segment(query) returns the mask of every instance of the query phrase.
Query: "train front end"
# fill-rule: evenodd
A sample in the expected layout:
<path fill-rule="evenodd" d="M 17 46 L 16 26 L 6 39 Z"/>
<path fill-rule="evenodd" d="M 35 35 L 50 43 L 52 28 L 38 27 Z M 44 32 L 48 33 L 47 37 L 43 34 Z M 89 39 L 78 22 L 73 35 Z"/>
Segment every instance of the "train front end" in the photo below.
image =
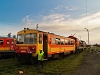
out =
<path fill-rule="evenodd" d="M 37 30 L 26 29 L 19 31 L 17 34 L 17 39 L 16 50 L 17 56 L 19 61 L 30 61 L 31 63 L 31 60 L 35 60 L 37 56 L 38 50 L 38 31 Z M 41 48 L 41 47 L 40 46 L 40 48 Z"/>
<path fill-rule="evenodd" d="M 6 58 L 15 57 L 15 49 L 16 43 L 14 39 L 15 38 L 5 37 L 0 37 L 0 58 Z"/>

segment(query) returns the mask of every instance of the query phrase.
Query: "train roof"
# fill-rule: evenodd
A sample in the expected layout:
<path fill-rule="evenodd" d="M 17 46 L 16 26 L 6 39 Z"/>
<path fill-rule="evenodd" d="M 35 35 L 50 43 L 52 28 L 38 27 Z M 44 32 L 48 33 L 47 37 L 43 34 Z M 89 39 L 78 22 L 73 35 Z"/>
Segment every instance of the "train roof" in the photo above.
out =
<path fill-rule="evenodd" d="M 66 38 L 70 38 L 68 37 L 63 36 L 56 34 L 52 33 L 39 30 L 26 28 L 25 30 L 32 30 L 39 32 L 50 34 L 51 34 L 62 37 Z M 22 30 L 17 33 L 24 31 L 24 30 Z"/>
<path fill-rule="evenodd" d="M 85 42 L 86 41 L 80 40 L 81 42 Z"/>
<path fill-rule="evenodd" d="M 25 30 L 33 30 L 39 32 L 48 33 L 50 32 L 40 31 L 42 30 L 31 29 L 28 28 L 24 29 L 18 32 L 18 33 Z"/>
<path fill-rule="evenodd" d="M 69 36 L 69 38 L 78 39 L 74 36 Z"/>
<path fill-rule="evenodd" d="M 8 39 L 15 39 L 11 37 L 0 37 L 1 40 L 1 38 Z"/>

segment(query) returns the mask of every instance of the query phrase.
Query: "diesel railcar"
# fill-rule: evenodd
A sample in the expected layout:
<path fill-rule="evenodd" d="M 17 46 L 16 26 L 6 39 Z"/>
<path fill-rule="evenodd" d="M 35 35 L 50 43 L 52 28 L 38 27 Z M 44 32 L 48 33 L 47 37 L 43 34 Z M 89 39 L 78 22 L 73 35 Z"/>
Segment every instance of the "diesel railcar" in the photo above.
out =
<path fill-rule="evenodd" d="M 32 29 L 27 28 L 27 29 L 22 30 L 17 33 L 17 41 L 18 41 L 16 45 L 16 52 L 18 56 L 18 59 L 21 61 L 30 61 L 32 62 L 37 56 L 38 51 L 41 49 L 43 50 L 45 54 L 45 58 L 57 58 L 70 53 L 74 53 L 76 49 L 75 48 L 75 40 L 70 38 L 54 34 L 55 33 L 51 33 L 38 30 Z"/>
<path fill-rule="evenodd" d="M 10 56 L 14 57 L 15 55 L 15 51 L 16 53 L 15 49 L 16 43 L 14 38 L 8 37 L 0 37 L 0 58 L 8 58 L 9 56 L 12 57 Z"/>

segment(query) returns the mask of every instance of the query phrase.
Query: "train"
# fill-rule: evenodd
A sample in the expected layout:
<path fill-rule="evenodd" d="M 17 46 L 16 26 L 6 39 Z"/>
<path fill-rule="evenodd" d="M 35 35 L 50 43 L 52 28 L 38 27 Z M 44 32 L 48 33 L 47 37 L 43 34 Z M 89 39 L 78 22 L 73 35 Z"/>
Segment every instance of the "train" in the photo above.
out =
<path fill-rule="evenodd" d="M 32 62 L 36 61 L 37 57 L 37 54 L 40 49 L 41 49 L 44 51 L 45 57 L 43 58 L 47 59 L 52 58 L 56 58 L 63 57 L 65 55 L 72 53 L 77 53 L 81 51 L 79 50 L 84 50 L 86 47 L 86 42 L 81 40 L 81 41 L 77 38 L 73 36 L 66 37 L 52 33 L 38 30 L 34 29 L 24 28 L 24 29 L 18 32 L 17 35 L 16 54 L 17 52 L 18 61 L 22 62 L 21 61 L 27 62 L 27 61 L 32 63 Z"/>
<path fill-rule="evenodd" d="M 67 37 L 75 40 L 75 47 L 76 53 L 81 52 L 81 51 L 86 49 L 87 45 L 85 41 L 81 40 L 80 41 L 77 37 L 71 36 Z"/>
<path fill-rule="evenodd" d="M 0 37 L 0 58 L 8 58 L 15 57 L 16 53 L 15 49 L 16 45 L 16 40 L 14 38 L 8 37 Z"/>

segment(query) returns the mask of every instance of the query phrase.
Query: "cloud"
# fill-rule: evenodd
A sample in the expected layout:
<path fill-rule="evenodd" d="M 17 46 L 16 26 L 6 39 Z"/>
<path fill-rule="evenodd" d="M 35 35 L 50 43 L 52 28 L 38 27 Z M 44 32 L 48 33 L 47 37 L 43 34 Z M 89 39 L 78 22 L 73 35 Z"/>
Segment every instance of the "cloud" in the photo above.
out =
<path fill-rule="evenodd" d="M 0 29 L 1 27 L 0 32 L 0 36 L 7 36 L 7 34 L 11 32 L 11 35 L 17 35 L 17 32 L 23 29 L 23 26 L 22 25 L 12 24 L 0 24 Z"/>
<path fill-rule="evenodd" d="M 99 18 L 100 12 L 96 13 L 91 15 L 85 16 L 81 18 L 77 18 L 77 19 L 70 18 L 70 15 L 61 14 L 55 13 L 57 14 L 51 14 L 44 16 L 42 14 L 41 19 L 39 18 L 39 20 L 42 20 L 40 21 L 38 21 L 38 19 L 36 20 L 34 18 L 32 19 L 33 16 L 27 16 L 23 19 L 26 23 L 26 27 L 31 28 L 36 28 L 36 23 L 40 24 L 39 25 L 39 30 L 41 30 L 54 33 L 64 36 L 68 36 L 72 34 L 72 35 L 75 34 L 75 36 L 79 37 L 80 36 L 81 36 L 83 40 L 87 40 L 87 31 L 83 28 L 88 28 L 90 32 L 90 36 L 91 36 L 90 40 L 94 41 L 92 42 L 94 43 L 98 42 L 98 40 L 94 40 L 94 38 L 92 38 L 95 34 L 93 33 L 98 32 L 100 31 L 99 28 L 100 30 L 100 16 Z M 98 36 L 96 39 L 100 39 L 98 37 L 100 37 L 100 35 L 97 35 L 100 33 L 97 33 L 96 36 Z M 34 19 L 35 21 L 34 23 Z"/>
<path fill-rule="evenodd" d="M 58 14 L 50 14 L 52 15 L 43 16 L 43 21 L 47 22 L 51 22 L 54 23 L 52 22 L 57 23 L 62 22 L 69 17 L 70 17 L 70 15 Z"/>
<path fill-rule="evenodd" d="M 85 8 L 80 8 L 79 6 L 75 6 L 71 5 L 64 8 L 67 10 L 75 11 L 79 10 L 83 10 Z"/>
<path fill-rule="evenodd" d="M 77 5 L 67 5 L 66 7 L 66 4 L 59 4 L 59 5 L 50 11 L 55 12 L 68 11 L 72 11 L 70 12 L 74 11 L 77 11 L 86 10 L 86 8 L 80 7 Z"/>
<path fill-rule="evenodd" d="M 27 24 L 25 25 L 30 25 L 36 23 L 36 22 L 39 23 L 44 26 L 49 26 L 50 25 L 51 26 L 56 25 L 69 26 L 68 28 L 72 27 L 73 25 L 76 29 L 76 26 L 80 26 L 85 27 L 87 26 L 87 22 L 90 27 L 89 26 L 90 30 L 92 27 L 96 27 L 98 24 L 100 27 L 100 20 L 99 22 L 100 19 L 99 14 L 100 16 L 100 12 L 99 12 L 97 13 L 83 17 L 82 18 L 74 19 L 70 18 L 70 15 L 58 14 L 52 14 L 44 16 L 43 17 L 42 15 L 40 20 L 42 21 L 38 21 L 38 19 L 36 19 L 32 16 L 27 16 L 23 18 L 23 22 Z"/>

